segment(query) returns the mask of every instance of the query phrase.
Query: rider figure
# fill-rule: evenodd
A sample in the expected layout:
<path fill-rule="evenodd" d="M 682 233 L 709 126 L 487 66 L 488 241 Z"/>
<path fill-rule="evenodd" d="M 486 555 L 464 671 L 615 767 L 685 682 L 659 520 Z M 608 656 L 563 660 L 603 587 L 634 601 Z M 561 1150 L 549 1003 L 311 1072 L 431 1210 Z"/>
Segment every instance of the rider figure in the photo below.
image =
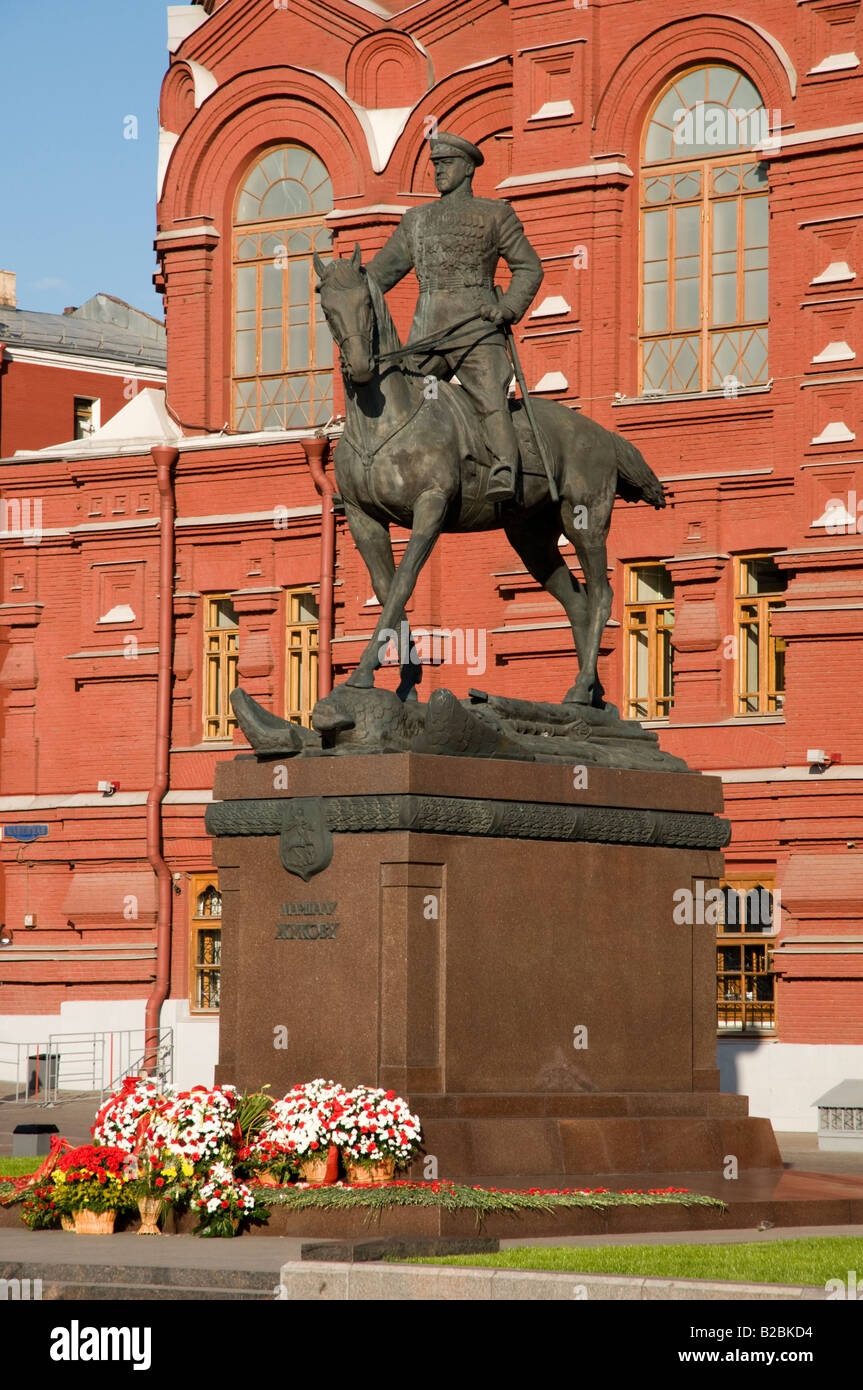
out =
<path fill-rule="evenodd" d="M 513 209 L 506 201 L 473 197 L 472 184 L 475 169 L 485 161 L 481 151 L 468 140 L 441 131 L 429 142 L 439 199 L 428 205 L 408 210 L 390 238 L 366 269 L 385 293 L 414 268 L 421 289 L 408 343 L 433 336 L 444 340 L 451 328 L 472 311 L 493 326 L 473 346 L 471 325 L 455 332 L 456 345 L 417 356 L 420 371 L 446 380 L 455 373 L 484 424 L 486 441 L 494 460 L 486 496 L 493 501 L 506 501 L 513 497 L 519 450 L 506 398 L 512 373 L 502 326 L 522 318 L 544 278 L 541 263 Z M 501 257 L 511 270 L 511 282 L 500 301 L 495 297 L 494 274 Z"/>

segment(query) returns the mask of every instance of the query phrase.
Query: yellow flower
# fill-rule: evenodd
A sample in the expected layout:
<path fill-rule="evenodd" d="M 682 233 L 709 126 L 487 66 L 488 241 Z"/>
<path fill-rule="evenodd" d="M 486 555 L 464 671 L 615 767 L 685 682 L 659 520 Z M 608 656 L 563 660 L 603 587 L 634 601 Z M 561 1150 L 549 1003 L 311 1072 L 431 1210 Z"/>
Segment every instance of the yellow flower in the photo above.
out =
<path fill-rule="evenodd" d="M 188 1162 L 185 1159 L 182 1163 L 182 1169 L 184 1176 L 188 1177 L 192 1176 L 194 1169 L 193 1165 Z"/>
<path fill-rule="evenodd" d="M 163 1171 L 165 1176 L 172 1178 L 177 1177 L 177 1169 L 173 1167 L 165 1167 Z"/>

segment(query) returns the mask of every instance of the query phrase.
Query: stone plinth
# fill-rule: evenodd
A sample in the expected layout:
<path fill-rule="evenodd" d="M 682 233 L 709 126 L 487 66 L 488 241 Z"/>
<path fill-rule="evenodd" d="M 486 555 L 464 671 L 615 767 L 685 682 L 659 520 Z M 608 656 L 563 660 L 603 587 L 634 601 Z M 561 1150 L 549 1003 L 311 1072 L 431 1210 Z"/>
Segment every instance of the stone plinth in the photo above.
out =
<path fill-rule="evenodd" d="M 218 766 L 214 802 L 207 814 L 223 898 L 222 992 L 218 1080 L 281 1094 L 297 1081 L 320 1077 L 382 1085 L 406 1096 L 424 1119 L 426 1145 L 444 1176 L 719 1169 L 731 1153 L 742 1167 L 780 1164 L 769 1121 L 748 1119 L 746 1098 L 719 1094 L 716 1065 L 714 927 L 673 922 L 676 890 L 717 884 L 726 834 L 719 780 L 692 774 L 589 769 L 587 779 L 567 766 L 395 754 L 266 761 L 243 757 Z M 308 882 L 282 865 L 313 868 L 333 856 Z"/>

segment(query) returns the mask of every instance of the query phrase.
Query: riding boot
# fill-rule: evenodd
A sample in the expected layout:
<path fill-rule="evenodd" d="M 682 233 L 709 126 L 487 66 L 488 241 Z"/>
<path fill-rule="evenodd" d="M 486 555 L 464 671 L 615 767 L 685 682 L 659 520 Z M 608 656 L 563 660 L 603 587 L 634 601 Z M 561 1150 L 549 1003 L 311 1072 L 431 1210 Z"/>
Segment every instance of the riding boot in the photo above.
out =
<path fill-rule="evenodd" d="M 496 502 L 511 501 L 514 496 L 519 453 L 516 437 L 508 410 L 493 412 L 484 421 L 487 445 L 493 460 L 486 494 L 487 499 Z"/>

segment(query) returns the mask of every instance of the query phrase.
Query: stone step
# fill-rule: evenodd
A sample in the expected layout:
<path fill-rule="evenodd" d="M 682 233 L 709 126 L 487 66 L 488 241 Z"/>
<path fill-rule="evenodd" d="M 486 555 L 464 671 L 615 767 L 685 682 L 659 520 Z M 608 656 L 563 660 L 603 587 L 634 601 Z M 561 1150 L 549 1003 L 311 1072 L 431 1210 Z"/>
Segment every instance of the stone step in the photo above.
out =
<path fill-rule="evenodd" d="M 143 1283 L 138 1282 L 86 1283 L 62 1281 L 43 1282 L 42 1301 L 85 1301 L 252 1301 L 269 1302 L 274 1301 L 278 1287 L 277 1276 L 269 1276 L 266 1291 L 256 1287 L 221 1287 L 210 1284 Z M 200 1280 L 206 1277 L 206 1271 L 187 1271 L 187 1276 Z"/>
<path fill-rule="evenodd" d="M 278 1269 L 268 1271 L 244 1269 L 154 1266 L 110 1265 L 112 1282 L 106 1282 L 106 1264 L 10 1263 L 0 1265 L 0 1279 L 42 1279 L 43 1300 L 50 1298 L 77 1299 L 200 1297 L 226 1299 L 238 1297 L 246 1298 L 271 1299 L 278 1280 Z"/>

